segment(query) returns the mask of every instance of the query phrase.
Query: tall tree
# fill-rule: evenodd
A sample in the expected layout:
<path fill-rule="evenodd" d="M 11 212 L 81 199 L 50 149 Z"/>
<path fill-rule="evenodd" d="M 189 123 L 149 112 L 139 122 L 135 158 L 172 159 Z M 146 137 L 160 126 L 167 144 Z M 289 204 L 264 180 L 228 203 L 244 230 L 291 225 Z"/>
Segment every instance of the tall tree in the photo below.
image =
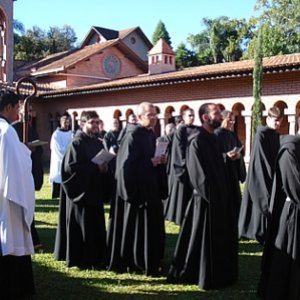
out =
<path fill-rule="evenodd" d="M 184 43 L 180 43 L 175 52 L 176 52 L 176 67 L 180 69 L 187 67 L 196 66 L 198 65 L 198 62 L 197 57 L 194 51 L 187 49 Z"/>
<path fill-rule="evenodd" d="M 13 22 L 13 27 L 14 31 L 19 32 L 17 33 L 24 34 L 25 32 L 25 28 L 23 24 L 24 23 L 22 23 L 19 21 L 14 19 Z"/>
<path fill-rule="evenodd" d="M 68 50 L 72 49 L 75 42 L 76 42 L 77 38 L 75 33 L 73 29 L 68 25 L 65 25 L 61 28 L 54 26 L 55 27 L 50 27 L 47 33 L 47 40 L 49 52 L 51 54 Z"/>
<path fill-rule="evenodd" d="M 248 22 L 244 19 L 233 19 L 224 16 L 212 19 L 205 18 L 201 20 L 205 28 L 203 31 L 198 34 L 189 36 L 187 40 L 196 52 L 200 63 L 217 63 L 225 61 L 232 61 L 239 60 L 241 57 L 244 49 L 247 45 L 251 36 L 251 33 Z"/>
<path fill-rule="evenodd" d="M 259 16 L 250 20 L 255 25 L 260 24 L 264 24 L 263 29 L 263 36 L 264 36 L 262 48 L 263 56 L 271 56 L 281 54 L 286 54 L 300 52 L 300 0 L 257 0 L 256 5 L 256 9 L 261 12 Z M 245 57 L 250 58 L 254 57 L 255 49 L 255 42 L 253 39 L 248 50 L 245 54 Z"/>
<path fill-rule="evenodd" d="M 164 23 L 160 20 L 157 25 L 155 30 L 152 36 L 152 41 L 153 45 L 155 45 L 159 39 L 163 38 L 168 44 L 170 47 L 172 43 L 171 40 L 171 39 Z"/>
<path fill-rule="evenodd" d="M 257 128 L 261 123 L 262 117 L 262 110 L 261 95 L 262 87 L 263 65 L 263 51 L 262 47 L 263 43 L 263 30 L 261 30 L 263 29 L 259 30 L 258 35 L 256 41 L 256 47 L 253 72 L 253 91 L 254 103 L 252 109 L 252 139 L 253 139 L 256 132 Z"/>
<path fill-rule="evenodd" d="M 72 49 L 77 39 L 74 30 L 70 26 L 66 25 L 61 28 L 55 27 L 50 27 L 47 32 L 36 26 L 34 26 L 21 35 L 20 35 L 15 32 L 15 38 L 14 55 L 15 59 L 20 60 L 30 61 L 40 59 L 48 55 Z"/>
<path fill-rule="evenodd" d="M 18 41 L 15 40 L 14 55 L 15 59 L 20 60 L 29 61 L 43 58 L 47 55 L 47 51 L 45 43 L 45 32 L 40 28 L 36 26 L 33 26 L 33 28 L 26 31 L 27 32 L 23 35 L 18 37 Z"/>

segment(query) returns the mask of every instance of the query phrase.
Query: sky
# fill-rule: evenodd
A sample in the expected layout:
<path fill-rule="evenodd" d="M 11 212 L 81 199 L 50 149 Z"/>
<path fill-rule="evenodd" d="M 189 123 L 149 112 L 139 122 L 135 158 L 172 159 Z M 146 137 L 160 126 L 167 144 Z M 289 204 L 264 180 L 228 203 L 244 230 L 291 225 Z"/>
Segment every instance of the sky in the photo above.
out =
<path fill-rule="evenodd" d="M 81 42 L 87 34 L 92 26 L 97 26 L 116 30 L 120 30 L 139 26 L 150 41 L 157 25 L 160 20 L 164 23 L 171 38 L 173 50 L 182 42 L 186 43 L 186 40 L 189 34 L 197 34 L 203 30 L 203 26 L 201 22 L 202 18 L 215 18 L 221 16 L 227 16 L 231 18 L 243 18 L 247 19 L 251 16 L 255 15 L 254 6 L 257 0 L 151 0 L 88 0 L 84 1 L 76 0 L 18 0 L 14 2 L 14 19 L 24 24 L 26 30 L 31 28 L 37 26 L 46 31 L 52 26 L 62 27 L 66 24 L 71 26 L 74 30 L 78 39 L 77 44 Z"/>

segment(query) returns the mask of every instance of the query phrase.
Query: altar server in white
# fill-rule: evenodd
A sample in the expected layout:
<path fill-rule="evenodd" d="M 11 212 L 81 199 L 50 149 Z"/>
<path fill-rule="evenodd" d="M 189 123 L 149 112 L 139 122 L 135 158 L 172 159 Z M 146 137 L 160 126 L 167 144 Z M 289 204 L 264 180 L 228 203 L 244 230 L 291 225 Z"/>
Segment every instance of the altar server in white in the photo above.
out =
<path fill-rule="evenodd" d="M 18 299 L 21 297 L 29 297 L 35 293 L 31 260 L 31 255 L 34 251 L 30 230 L 30 226 L 33 219 L 35 200 L 34 191 L 34 183 L 31 171 L 31 162 L 30 151 L 25 145 L 20 142 L 16 131 L 10 124 L 18 118 L 19 100 L 17 95 L 10 91 L 4 90 L 0 90 L 0 271 L 0 281 L 1 299 Z"/>

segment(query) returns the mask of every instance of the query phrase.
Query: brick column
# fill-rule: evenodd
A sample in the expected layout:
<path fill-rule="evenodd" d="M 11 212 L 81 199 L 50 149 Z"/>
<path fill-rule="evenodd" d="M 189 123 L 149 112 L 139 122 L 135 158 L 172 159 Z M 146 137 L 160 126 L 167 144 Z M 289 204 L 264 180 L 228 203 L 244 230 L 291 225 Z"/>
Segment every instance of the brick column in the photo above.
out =
<path fill-rule="evenodd" d="M 284 115 L 287 115 L 288 119 L 289 127 L 289 134 L 294 135 L 295 135 L 296 131 L 296 112 L 295 107 L 291 108 L 285 108 L 284 111 Z"/>

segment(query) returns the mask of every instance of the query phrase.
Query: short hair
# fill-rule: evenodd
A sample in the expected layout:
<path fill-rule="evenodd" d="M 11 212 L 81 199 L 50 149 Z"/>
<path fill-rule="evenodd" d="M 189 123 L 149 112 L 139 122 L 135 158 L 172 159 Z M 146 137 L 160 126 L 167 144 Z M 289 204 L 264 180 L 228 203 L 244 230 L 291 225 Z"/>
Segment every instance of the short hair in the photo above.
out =
<path fill-rule="evenodd" d="M 85 112 L 81 114 L 81 121 L 86 122 L 91 119 L 95 119 L 99 118 L 99 116 L 96 111 L 92 110 L 90 111 L 83 111 Z"/>
<path fill-rule="evenodd" d="M 63 114 L 60 118 L 60 121 L 66 120 L 70 120 L 70 116 L 68 115 Z"/>
<path fill-rule="evenodd" d="M 189 107 L 188 107 L 185 109 L 184 110 L 182 113 L 182 115 L 185 115 L 188 111 L 189 113 L 189 111 L 194 113 L 194 109 L 193 109 Z"/>
<path fill-rule="evenodd" d="M 283 113 L 282 110 L 275 106 L 271 107 L 268 111 L 268 117 L 272 118 L 276 118 L 281 119 L 283 117 Z"/>
<path fill-rule="evenodd" d="M 216 104 L 213 103 L 205 103 L 201 105 L 199 109 L 199 118 L 202 123 L 203 123 L 203 119 L 202 118 L 204 114 L 209 114 L 209 106 L 214 105 Z"/>
<path fill-rule="evenodd" d="M 223 119 L 227 117 L 229 114 L 233 114 L 233 112 L 229 110 L 222 110 L 221 113 Z"/>
<path fill-rule="evenodd" d="M 2 89 L 0 91 L 0 111 L 2 112 L 5 108 L 6 106 L 10 105 L 15 106 L 19 101 L 19 97 L 13 92 L 8 90 Z"/>
<path fill-rule="evenodd" d="M 139 116 L 145 113 L 146 108 L 148 107 L 150 108 L 155 107 L 152 103 L 148 102 L 143 102 L 139 104 L 137 108 L 137 116 Z"/>

